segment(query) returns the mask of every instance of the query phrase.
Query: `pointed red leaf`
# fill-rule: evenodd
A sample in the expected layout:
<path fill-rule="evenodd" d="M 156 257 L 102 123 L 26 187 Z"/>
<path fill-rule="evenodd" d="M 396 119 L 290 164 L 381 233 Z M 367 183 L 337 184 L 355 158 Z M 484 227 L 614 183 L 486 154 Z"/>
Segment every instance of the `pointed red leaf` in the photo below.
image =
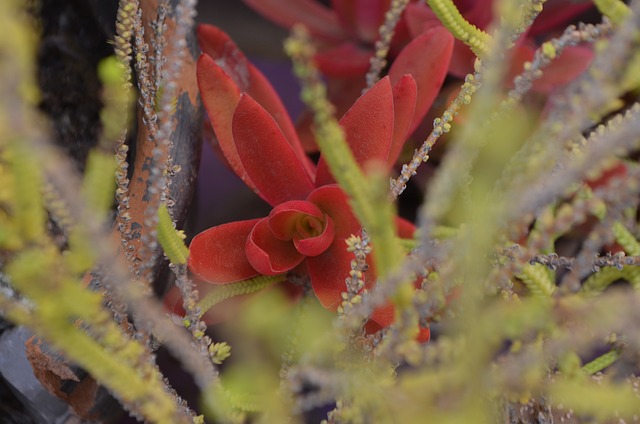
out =
<path fill-rule="evenodd" d="M 355 21 L 358 39 L 363 42 L 373 44 L 379 37 L 379 29 L 385 20 L 385 15 L 390 8 L 391 0 L 355 0 L 356 4 L 355 13 Z"/>
<path fill-rule="evenodd" d="M 413 38 L 436 26 L 442 26 L 440 21 L 432 10 L 424 3 L 411 3 L 406 6 L 403 16 L 408 28 L 409 32 Z"/>
<path fill-rule="evenodd" d="M 405 239 L 413 239 L 416 228 L 413 223 L 405 219 L 400 217 L 396 217 L 396 229 L 398 237 Z"/>
<path fill-rule="evenodd" d="M 343 239 L 335 239 L 328 249 L 319 256 L 312 257 L 308 257 L 306 261 L 312 287 L 317 298 L 324 307 L 331 310 L 336 310 L 342 300 L 341 293 L 346 291 L 345 279 L 349 276 L 350 267 L 350 263 L 354 258 L 352 253 L 346 251 L 347 246 Z"/>
<path fill-rule="evenodd" d="M 234 141 L 232 133 L 232 118 L 237 105 L 240 99 L 240 91 L 231 78 L 216 64 L 212 58 L 203 54 L 199 59 L 197 65 L 197 78 L 201 97 L 216 136 L 219 146 L 232 169 L 243 181 L 249 187 L 255 189 L 240 160 Z"/>
<path fill-rule="evenodd" d="M 390 0 L 332 0 L 332 4 L 343 27 L 350 30 L 350 35 L 356 37 L 361 41 L 367 43 L 373 43 L 378 37 L 378 31 L 380 26 L 384 21 L 385 14 L 389 8 L 390 4 Z"/>
<path fill-rule="evenodd" d="M 329 99 L 334 106 L 336 116 L 343 116 L 361 94 L 366 85 L 365 80 L 360 73 L 357 77 L 345 78 L 347 77 L 337 78 L 331 78 L 327 80 L 327 91 Z M 298 119 L 296 126 L 301 142 L 307 152 L 318 152 L 318 150 L 313 132 L 313 115 L 310 111 L 305 110 Z"/>
<path fill-rule="evenodd" d="M 387 158 L 393 135 L 393 121 L 394 117 L 393 104 L 393 95 L 389 78 L 385 77 L 376 83 L 373 87 L 360 97 L 340 120 L 340 124 L 344 130 L 347 142 L 352 151 L 357 162 L 362 166 L 368 161 L 375 160 L 385 163 Z M 335 181 L 331 175 L 326 163 L 321 156 L 316 173 L 316 185 L 319 186 L 333 183 Z"/>
<path fill-rule="evenodd" d="M 338 22 L 342 26 L 343 30 L 347 32 L 350 38 L 357 38 L 356 32 L 355 11 L 356 5 L 354 0 L 331 0 L 331 5 L 337 17 Z"/>
<path fill-rule="evenodd" d="M 273 22 L 290 29 L 296 23 L 304 23 L 313 36 L 335 41 L 344 37 L 344 33 L 338 22 L 335 13 L 318 2 L 313 0 L 298 0 L 294 1 L 286 0 L 244 0 L 244 2 L 254 10 Z"/>
<path fill-rule="evenodd" d="M 417 86 L 415 81 L 411 75 L 403 75 L 393 87 L 394 117 L 394 128 L 392 141 L 386 161 L 388 169 L 392 168 L 396 161 L 408 136 L 408 132 L 415 110 L 417 94 Z"/>
<path fill-rule="evenodd" d="M 385 328 L 391 325 L 395 320 L 395 309 L 392 303 L 390 302 L 382 306 L 375 309 L 370 318 L 372 320 L 379 324 L 381 328 Z"/>
<path fill-rule="evenodd" d="M 465 0 L 463 1 L 457 0 L 457 4 L 460 11 L 467 20 L 473 25 L 481 29 L 487 29 L 493 18 L 493 0 Z"/>
<path fill-rule="evenodd" d="M 185 311 L 183 305 L 183 300 L 180 291 L 176 285 L 172 285 L 170 289 L 165 294 L 162 299 L 163 307 L 168 313 L 177 315 L 181 317 L 185 316 Z"/>
<path fill-rule="evenodd" d="M 417 37 L 405 47 L 395 60 L 389 71 L 392 84 L 397 83 L 404 74 L 412 74 L 417 84 L 417 101 L 413 119 L 408 133 L 413 132 L 431 106 L 440 90 L 448 69 L 453 49 L 454 37 L 443 27 L 436 27 Z"/>
<path fill-rule="evenodd" d="M 199 25 L 198 30 L 198 37 L 201 48 L 236 86 L 238 92 L 246 92 L 269 112 L 276 121 L 290 144 L 300 156 L 304 157 L 304 151 L 296 133 L 294 126 L 287 111 L 278 94 L 262 72 L 249 62 L 245 56 L 225 32 L 212 25 Z M 222 98 L 219 102 L 228 101 L 228 107 L 233 106 L 233 111 L 239 99 L 239 94 L 235 99 Z M 310 175 L 314 173 L 314 165 L 305 157 L 304 164 Z M 226 121 L 230 126 L 230 118 Z M 222 117 L 227 118 L 226 114 Z"/>
<path fill-rule="evenodd" d="M 290 145 L 299 157 L 308 174 L 313 177 L 315 174 L 315 166 L 306 155 L 303 147 L 299 139 L 293 123 L 280 97 L 265 76 L 253 65 L 249 63 L 250 84 L 248 88 L 247 93 L 271 115 L 282 131 Z"/>
<path fill-rule="evenodd" d="M 250 263 L 260 274 L 267 275 L 274 275 L 283 273 L 292 269 L 304 260 L 304 256 L 297 251 L 294 245 L 291 241 L 283 241 L 276 238 L 269 228 L 268 219 L 266 218 L 261 220 L 255 225 L 246 241 L 245 249 L 247 258 Z"/>
<path fill-rule="evenodd" d="M 325 75 L 329 77 L 360 77 L 368 71 L 373 50 L 360 48 L 351 42 L 345 42 L 333 48 L 323 50 L 315 55 L 314 61 L 319 70 Z"/>
<path fill-rule="evenodd" d="M 547 93 L 558 87 L 566 84 L 572 81 L 585 71 L 590 65 L 593 59 L 594 55 L 590 48 L 579 46 L 573 46 L 565 49 L 562 54 L 550 63 L 548 67 L 544 70 L 541 78 L 534 82 L 533 89 L 539 92 Z"/>
<path fill-rule="evenodd" d="M 234 140 L 237 151 L 243 166 L 256 188 L 259 195 L 269 203 L 274 206 L 289 200 L 304 199 L 314 188 L 310 177 L 307 173 L 299 157 L 287 141 L 277 124 L 267 111 L 248 95 L 243 94 L 234 113 L 232 125 Z"/>
<path fill-rule="evenodd" d="M 221 68 L 233 81 L 237 86 L 240 91 L 246 91 L 249 87 L 249 63 L 246 57 L 226 33 L 213 25 L 202 24 L 197 27 L 197 34 L 199 45 L 203 52 L 214 60 L 217 66 Z"/>
<path fill-rule="evenodd" d="M 189 247 L 189 260 L 188 265 L 191 272 L 201 280 L 214 284 L 221 284 L 234 282 L 250 278 L 259 274 L 248 262 L 245 252 L 245 245 L 250 232 L 259 220 L 253 220 L 241 221 L 225 224 L 211 228 L 195 236 Z"/>
<path fill-rule="evenodd" d="M 588 68 L 593 58 L 593 52 L 588 48 L 577 46 L 567 48 L 545 68 L 543 70 L 542 77 L 534 81 L 533 90 L 542 93 L 548 93 L 558 87 L 568 83 L 578 76 Z M 522 72 L 524 63 L 533 59 L 535 50 L 533 46 L 527 43 L 522 43 L 514 48 L 513 54 L 507 82 L 509 87 L 513 87 L 513 79 Z"/>
<path fill-rule="evenodd" d="M 431 336 L 429 327 L 420 327 L 419 332 L 416 338 L 416 341 L 420 343 L 425 343 L 429 342 Z"/>
<path fill-rule="evenodd" d="M 463 79 L 468 73 L 472 73 L 474 70 L 474 64 L 476 57 L 475 55 L 469 47 L 459 40 L 455 40 L 453 51 L 449 67 L 450 74 L 459 78 Z"/>
<path fill-rule="evenodd" d="M 395 320 L 395 311 L 393 305 L 390 303 L 376 309 L 371 316 L 369 321 L 365 325 L 365 331 L 369 334 L 373 334 L 391 325 Z M 430 339 L 430 329 L 427 327 L 420 327 L 416 339 L 420 343 L 427 343 Z"/>
<path fill-rule="evenodd" d="M 533 23 L 529 32 L 530 36 L 534 36 L 545 33 L 554 28 L 564 28 L 570 20 L 577 18 L 581 14 L 594 6 L 593 2 L 576 2 L 573 0 L 558 0 L 554 1 L 550 1 L 544 6 L 543 10 Z"/>
<path fill-rule="evenodd" d="M 328 249 L 319 256 L 307 258 L 307 267 L 315 294 L 324 307 L 335 310 L 341 301 L 341 293 L 347 289 L 344 282 L 350 270 L 350 263 L 353 258 L 353 254 L 346 251 L 346 245 L 345 240 L 351 235 L 360 233 L 361 227 L 348 206 L 346 194 L 336 185 L 321 186 L 313 192 L 307 200 L 315 204 L 332 219 L 335 226 L 335 239 Z"/>

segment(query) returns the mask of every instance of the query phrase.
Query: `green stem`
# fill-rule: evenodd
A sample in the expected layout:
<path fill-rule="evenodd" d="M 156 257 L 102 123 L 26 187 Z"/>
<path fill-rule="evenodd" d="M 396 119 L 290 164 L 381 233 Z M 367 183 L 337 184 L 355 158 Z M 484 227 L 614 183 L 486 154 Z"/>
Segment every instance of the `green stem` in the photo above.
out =
<path fill-rule="evenodd" d="M 527 287 L 536 297 L 548 299 L 553 296 L 556 286 L 549 276 L 548 270 L 544 265 L 538 264 L 528 264 L 523 267 L 522 273 L 518 277 L 524 282 Z"/>
<path fill-rule="evenodd" d="M 592 375 L 597 373 L 608 367 L 614 363 L 620 356 L 619 350 L 613 350 L 601 356 L 586 364 L 582 368 L 582 372 L 588 375 Z"/>
<path fill-rule="evenodd" d="M 165 254 L 171 263 L 181 265 L 186 264 L 189 253 L 188 249 L 184 243 L 184 235 L 175 229 L 173 222 L 165 204 L 162 204 L 158 211 L 158 219 L 157 234 L 158 240 L 162 247 Z"/>
<path fill-rule="evenodd" d="M 626 18 L 630 16 L 631 12 L 628 6 L 619 0 L 594 0 L 594 3 L 600 12 L 604 15 L 609 18 L 614 25 L 619 25 L 623 23 Z"/>
<path fill-rule="evenodd" d="M 286 281 L 286 274 L 271 276 L 265 276 L 261 275 L 253 278 L 234 283 L 226 284 L 218 286 L 210 291 L 207 295 L 203 297 L 197 305 L 201 310 L 203 315 L 211 308 L 217 304 L 225 300 L 236 296 L 253 293 L 261 290 L 273 284 Z"/>
<path fill-rule="evenodd" d="M 453 35 L 456 38 L 460 40 L 470 47 L 476 56 L 481 57 L 486 56 L 491 38 L 488 34 L 469 23 L 461 14 L 452 0 L 427 0 L 428 4 L 441 22 Z"/>
<path fill-rule="evenodd" d="M 612 227 L 612 231 L 615 237 L 617 242 L 623 247 L 624 251 L 627 255 L 636 256 L 640 255 L 640 243 L 635 237 L 620 221 L 616 221 Z"/>

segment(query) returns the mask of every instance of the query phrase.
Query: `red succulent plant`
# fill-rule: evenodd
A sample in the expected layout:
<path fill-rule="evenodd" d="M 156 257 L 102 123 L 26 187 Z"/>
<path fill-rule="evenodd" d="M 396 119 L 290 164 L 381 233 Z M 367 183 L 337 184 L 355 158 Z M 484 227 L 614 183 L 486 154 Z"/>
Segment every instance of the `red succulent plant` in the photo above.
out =
<path fill-rule="evenodd" d="M 229 165 L 238 176 L 273 208 L 266 218 L 234 222 L 213 227 L 197 235 L 190 244 L 189 270 L 203 283 L 222 284 L 244 280 L 259 275 L 275 275 L 289 272 L 308 275 L 315 294 L 324 307 L 334 310 L 340 305 L 353 255 L 347 251 L 345 241 L 350 235 L 360 233 L 362 227 L 352 212 L 346 195 L 335 182 L 322 156 L 316 165 L 305 155 L 294 127 L 278 96 L 264 76 L 246 58 L 225 33 L 213 26 L 201 25 L 198 34 L 203 53 L 197 64 L 197 77 L 201 95 L 220 148 Z M 357 161 L 362 166 L 371 161 L 383 164 L 390 170 L 418 116 L 426 111 L 440 89 L 446 70 L 444 65 L 433 65 L 429 71 L 434 78 L 420 94 L 415 80 L 411 74 L 399 75 L 400 68 L 381 80 L 357 100 L 339 121 Z M 388 306 L 374 312 L 372 318 L 378 326 L 388 326 L 393 320 L 393 312 Z M 398 217 L 398 234 L 403 237 L 411 237 L 414 226 Z M 450 53 L 453 40 L 445 36 L 445 46 L 439 50 Z M 371 267 L 367 274 L 368 285 L 376 278 Z M 428 329 L 421 333 L 421 340 L 428 339 Z"/>
<path fill-rule="evenodd" d="M 365 75 L 370 65 L 370 60 L 374 55 L 374 45 L 378 37 L 378 30 L 384 21 L 392 0 L 332 0 L 329 8 L 314 0 L 244 0 L 248 5 L 271 21 L 290 29 L 296 23 L 303 23 L 313 36 L 318 52 L 315 57 L 315 64 L 326 78 L 329 97 L 339 113 L 344 113 L 358 97 L 365 86 Z M 450 61 L 453 48 L 453 36 L 440 25 L 428 27 L 419 33 L 409 33 L 404 13 L 397 25 L 388 56 L 392 63 L 388 73 L 393 79 L 410 72 L 417 83 L 418 91 L 417 112 L 409 134 L 417 127 L 438 93 L 432 86 L 440 87 Z M 307 151 L 316 150 L 311 128 L 312 118 L 311 113 L 304 113 L 297 125 L 300 140 Z"/>
<path fill-rule="evenodd" d="M 594 5 L 588 3 L 574 3 L 569 0 L 550 0 L 532 26 L 516 44 L 511 59 L 511 64 L 508 74 L 508 81 L 511 81 L 522 72 L 524 63 L 532 60 L 540 38 L 548 39 L 550 35 L 565 27 L 566 23 Z M 579 46 L 570 46 L 545 69 L 541 78 L 534 82 L 533 90 L 542 93 L 547 93 L 555 88 L 572 80 L 586 69 L 592 60 L 593 54 L 590 48 Z M 425 3 L 411 3 L 406 8 L 404 18 L 410 37 L 416 37 L 429 30 L 442 25 L 431 9 Z M 463 17 L 481 30 L 487 30 L 493 19 L 493 0 L 456 0 L 456 4 Z M 450 74 L 462 78 L 473 71 L 475 56 L 469 47 L 459 40 L 456 40 L 449 68 Z"/>
<path fill-rule="evenodd" d="M 378 37 L 378 28 L 384 23 L 385 15 L 391 4 L 391 0 L 332 0 L 329 8 L 314 0 L 244 0 L 248 5 L 271 21 L 288 28 L 298 22 L 307 26 L 319 45 L 320 51 L 316 57 L 317 67 L 335 84 L 342 88 L 343 84 L 334 80 L 348 78 L 352 86 L 354 81 L 364 83 L 363 77 L 369 66 L 369 61 L 374 53 L 374 43 Z M 550 0 L 531 28 L 516 46 L 509 75 L 512 79 L 522 71 L 523 64 L 533 58 L 537 39 L 542 35 L 564 27 L 566 23 L 592 6 L 589 2 L 577 3 L 570 0 Z M 394 59 L 403 52 L 407 44 L 429 31 L 442 26 L 437 17 L 424 2 L 409 2 L 398 24 L 391 46 L 390 58 Z M 564 53 L 551 64 L 541 78 L 535 82 L 533 89 L 545 93 L 573 79 L 586 69 L 592 58 L 590 49 L 578 46 L 565 48 Z M 463 17 L 479 28 L 486 31 L 493 19 L 493 0 L 455 0 L 455 4 Z M 473 71 L 475 56 L 465 44 L 457 39 L 449 65 L 449 71 L 453 76 L 462 77 Z M 409 49 L 414 56 L 417 49 Z M 440 56 L 440 60 L 450 60 Z"/>
<path fill-rule="evenodd" d="M 316 64 L 323 74 L 332 77 L 360 77 L 366 73 L 374 50 L 374 44 L 378 37 L 378 29 L 384 22 L 385 16 L 391 4 L 391 0 L 331 0 L 329 8 L 315 0 L 244 0 L 250 7 L 271 21 L 289 29 L 296 23 L 304 24 L 318 43 L 319 52 L 316 56 Z M 401 21 L 398 26 L 392 44 L 392 55 L 396 54 L 401 46 L 410 40 L 405 24 Z"/>

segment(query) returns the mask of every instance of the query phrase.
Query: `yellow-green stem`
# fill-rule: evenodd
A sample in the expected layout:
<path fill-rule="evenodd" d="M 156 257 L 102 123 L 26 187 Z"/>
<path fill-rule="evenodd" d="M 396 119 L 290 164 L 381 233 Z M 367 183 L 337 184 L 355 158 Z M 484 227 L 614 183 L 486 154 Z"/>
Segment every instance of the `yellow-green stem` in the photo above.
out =
<path fill-rule="evenodd" d="M 165 254 L 170 261 L 172 263 L 180 265 L 186 264 L 188 258 L 189 252 L 184 242 L 184 234 L 175 229 L 171 218 L 165 204 L 162 204 L 158 211 L 158 224 L 157 228 L 158 240 L 162 247 Z"/>
<path fill-rule="evenodd" d="M 201 309 L 202 314 L 206 313 L 210 308 L 223 301 L 232 297 L 247 294 L 254 293 L 263 289 L 270 285 L 281 282 L 286 281 L 286 274 L 272 276 L 259 276 L 238 282 L 218 286 L 213 289 L 198 302 L 197 307 Z"/>
<path fill-rule="evenodd" d="M 491 39 L 489 35 L 468 22 L 461 14 L 452 0 L 427 0 L 428 4 L 441 22 L 455 37 L 469 46 L 476 56 L 481 57 L 485 56 L 488 51 L 488 45 Z"/>
<path fill-rule="evenodd" d="M 623 2 L 619 0 L 594 0 L 594 3 L 600 12 L 607 17 L 616 25 L 620 25 L 631 13 L 629 7 Z"/>

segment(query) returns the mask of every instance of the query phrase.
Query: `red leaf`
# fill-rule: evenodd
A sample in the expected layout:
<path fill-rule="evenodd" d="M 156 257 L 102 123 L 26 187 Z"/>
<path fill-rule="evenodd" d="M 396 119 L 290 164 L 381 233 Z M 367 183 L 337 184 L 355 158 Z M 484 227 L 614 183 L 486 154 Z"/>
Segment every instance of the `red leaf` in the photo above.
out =
<path fill-rule="evenodd" d="M 627 166 L 624 162 L 620 161 L 616 161 L 613 165 L 601 171 L 597 177 L 588 179 L 584 182 L 593 190 L 594 190 L 607 185 L 615 178 L 623 178 L 627 176 Z"/>
<path fill-rule="evenodd" d="M 590 65 L 594 55 L 590 48 L 579 46 L 567 47 L 560 56 L 551 62 L 547 68 L 543 72 L 543 76 L 538 80 L 534 82 L 533 89 L 543 93 L 548 93 L 556 88 L 572 81 L 585 71 Z"/>
<path fill-rule="evenodd" d="M 491 22 L 493 17 L 493 5 L 492 7 L 493 0 L 462 0 L 464 1 L 457 0 L 457 4 L 460 11 L 467 20 L 472 24 L 481 29 L 485 29 Z"/>
<path fill-rule="evenodd" d="M 250 83 L 249 68 L 249 63 L 246 57 L 226 33 L 213 25 L 202 24 L 197 27 L 198 41 L 203 53 L 211 57 L 215 62 L 233 81 L 240 91 L 246 91 L 249 87 Z"/>
<path fill-rule="evenodd" d="M 419 332 L 416 338 L 416 341 L 420 343 L 427 343 L 430 339 L 431 334 L 430 333 L 430 328 L 428 327 L 420 327 Z"/>
<path fill-rule="evenodd" d="M 593 2 L 587 2 L 579 3 L 572 0 L 557 0 L 548 2 L 544 6 L 543 10 L 533 24 L 529 32 L 529 36 L 535 36 L 549 31 L 554 28 L 564 28 L 569 20 L 574 19 L 587 10 L 593 7 Z"/>
<path fill-rule="evenodd" d="M 344 240 L 353 234 L 357 235 L 360 231 L 361 226 L 352 212 L 348 204 L 348 200 L 346 195 L 338 186 L 334 184 L 320 187 L 313 191 L 306 200 L 318 206 L 321 210 L 332 218 L 335 226 L 335 238 Z"/>
<path fill-rule="evenodd" d="M 534 81 L 533 90 L 542 93 L 548 93 L 558 87 L 568 83 L 574 79 L 587 69 L 593 58 L 593 52 L 588 48 L 576 46 L 566 49 L 545 68 L 544 67 L 542 77 Z M 509 87 L 513 87 L 513 79 L 522 72 L 524 63 L 532 60 L 534 56 L 535 48 L 529 44 L 524 43 L 515 47 L 511 62 L 512 63 L 507 82 Z"/>
<path fill-rule="evenodd" d="M 395 322 L 395 311 L 393 305 L 390 303 L 376 309 L 371 316 L 369 321 L 366 323 L 365 328 L 367 334 L 373 334 L 389 326 Z M 427 343 L 430 339 L 430 329 L 427 327 L 420 327 L 416 340 L 420 343 Z"/>
<path fill-rule="evenodd" d="M 189 247 L 190 254 L 188 265 L 191 272 L 202 280 L 214 284 L 221 284 L 234 282 L 250 278 L 259 274 L 248 261 L 245 252 L 245 245 L 250 232 L 259 220 L 253 220 L 241 221 L 225 224 L 211 228 L 195 236 Z"/>
<path fill-rule="evenodd" d="M 304 260 L 304 256 L 297 251 L 293 243 L 289 241 L 283 241 L 276 238 L 269 228 L 268 219 L 266 218 L 261 220 L 255 225 L 246 241 L 245 251 L 249 262 L 260 274 L 267 275 L 274 275 L 283 273 L 292 269 Z"/>
<path fill-rule="evenodd" d="M 303 22 L 313 36 L 323 38 L 329 40 L 337 40 L 343 38 L 344 34 L 343 30 L 340 26 L 334 12 L 313 0 L 298 0 L 294 1 L 286 0 L 244 0 L 244 2 L 257 12 L 261 14 L 268 19 L 284 27 L 289 28 L 296 23 Z"/>
<path fill-rule="evenodd" d="M 453 75 L 459 78 L 464 78 L 468 73 L 472 73 L 474 70 L 474 64 L 476 57 L 469 47 L 459 40 L 455 40 L 451 59 L 449 67 L 449 72 Z"/>
<path fill-rule="evenodd" d="M 413 239 L 416 228 L 414 224 L 404 218 L 396 217 L 396 229 L 397 233 L 400 238 L 409 239 Z"/>
<path fill-rule="evenodd" d="M 403 75 L 393 87 L 394 117 L 394 128 L 392 141 L 386 161 L 387 166 L 390 170 L 395 163 L 409 134 L 408 132 L 416 106 L 417 88 L 416 82 L 411 75 Z"/>
<path fill-rule="evenodd" d="M 177 315 L 181 317 L 185 315 L 185 311 L 183 305 L 183 300 L 180 291 L 177 286 L 173 285 L 171 287 L 163 297 L 162 302 L 164 307 L 169 313 Z"/>
<path fill-rule="evenodd" d="M 430 29 L 437 26 L 442 26 L 441 22 L 427 5 L 423 3 L 411 3 L 405 8 L 404 19 L 406 21 L 408 29 L 412 37 L 416 37 L 421 34 Z"/>
<path fill-rule="evenodd" d="M 247 93 L 271 115 L 282 131 L 288 142 L 300 159 L 308 174 L 313 177 L 315 174 L 315 166 L 306 155 L 290 117 L 281 99 L 273 87 L 263 74 L 254 66 L 250 63 L 249 67 L 250 83 Z"/>
<path fill-rule="evenodd" d="M 273 206 L 289 200 L 303 199 L 313 190 L 314 186 L 299 157 L 287 141 L 274 119 L 266 110 L 248 95 L 243 94 L 234 113 L 232 125 L 235 144 L 239 156 L 243 166 L 256 188 L 259 195 Z"/>
<path fill-rule="evenodd" d="M 391 325 L 395 320 L 395 309 L 392 303 L 389 302 L 382 306 L 375 309 L 370 318 L 372 320 L 379 324 L 381 328 L 385 328 Z"/>
<path fill-rule="evenodd" d="M 202 49 L 235 85 L 238 93 L 246 92 L 257 102 L 267 110 L 276 121 L 283 132 L 289 143 L 300 156 L 304 158 L 304 152 L 288 113 L 279 96 L 265 76 L 254 66 L 248 60 L 226 33 L 213 25 L 199 25 L 198 30 L 198 39 Z M 239 100 L 239 93 L 233 99 L 223 95 L 221 99 L 216 99 L 217 91 L 212 91 L 209 96 L 219 103 L 227 102 L 227 107 L 233 112 Z M 310 175 L 315 172 L 312 164 L 305 156 L 304 164 Z M 230 115 L 226 113 L 216 120 L 219 121 L 225 120 L 226 125 L 231 125 Z M 214 88 L 218 87 L 215 81 L 204 81 Z M 207 78 L 216 78 L 215 74 Z M 210 113 L 210 119 L 216 116 Z M 229 85 L 228 81 L 220 82 Z"/>
<path fill-rule="evenodd" d="M 362 166 L 368 161 L 375 160 L 385 163 L 389 152 L 393 135 L 393 121 L 394 117 L 393 100 L 393 95 L 389 78 L 385 77 L 376 83 L 373 87 L 360 97 L 340 120 L 340 124 L 344 130 L 347 142 L 352 151 L 357 162 Z M 321 156 L 316 173 L 316 185 L 319 186 L 333 183 L 335 181 L 330 174 L 327 164 Z"/>
<path fill-rule="evenodd" d="M 329 77 L 360 77 L 367 72 L 370 65 L 370 59 L 373 53 L 371 50 L 359 48 L 351 42 L 345 42 L 335 47 L 324 50 L 316 54 L 314 58 L 315 63 L 319 70 L 325 75 Z"/>
<path fill-rule="evenodd" d="M 344 29 L 351 29 L 351 35 L 366 43 L 373 43 L 378 37 L 378 32 L 379 28 L 384 22 L 385 14 L 390 6 L 391 0 L 332 0 L 332 4 Z"/>
<path fill-rule="evenodd" d="M 237 86 L 233 81 L 215 62 L 212 58 L 204 54 L 199 59 L 197 65 L 197 79 L 203 103 L 208 114 L 220 148 L 232 169 L 243 181 L 246 185 L 256 190 L 253 183 L 247 174 L 240 160 L 234 141 L 232 131 L 232 118 L 237 105 L 240 99 L 240 92 Z"/>
<path fill-rule="evenodd" d="M 352 253 L 346 251 L 347 246 L 343 239 L 336 238 L 327 250 L 318 256 L 312 257 L 308 257 L 306 261 L 312 287 L 316 296 L 322 305 L 326 308 L 335 311 L 342 301 L 341 293 L 346 291 L 346 287 L 345 280 L 349 274 L 351 260 L 355 258 Z"/>
<path fill-rule="evenodd" d="M 356 77 L 329 78 L 327 81 L 327 91 L 329 99 L 335 108 L 336 116 L 343 116 L 346 112 L 360 96 L 367 83 L 361 74 Z M 302 144 L 307 152 L 318 152 L 318 150 L 313 132 L 313 115 L 308 109 L 299 116 L 296 126 Z"/>
<path fill-rule="evenodd" d="M 438 27 L 430 30 L 411 41 L 401 52 L 395 60 L 389 71 L 392 85 L 396 83 L 406 74 L 412 74 L 417 84 L 417 98 L 415 112 L 409 130 L 409 134 L 413 132 L 431 106 L 440 90 L 448 69 L 453 49 L 454 38 L 444 27 Z"/>
<path fill-rule="evenodd" d="M 361 227 L 348 206 L 346 194 L 336 185 L 321 186 L 313 192 L 307 200 L 315 204 L 324 212 L 331 217 L 335 225 L 335 239 L 328 249 L 319 256 L 307 258 L 307 266 L 314 291 L 322 305 L 326 308 L 334 310 L 338 307 L 341 301 L 341 293 L 346 290 L 345 279 L 348 275 L 353 254 L 346 251 L 345 239 L 351 235 L 359 233 Z"/>

